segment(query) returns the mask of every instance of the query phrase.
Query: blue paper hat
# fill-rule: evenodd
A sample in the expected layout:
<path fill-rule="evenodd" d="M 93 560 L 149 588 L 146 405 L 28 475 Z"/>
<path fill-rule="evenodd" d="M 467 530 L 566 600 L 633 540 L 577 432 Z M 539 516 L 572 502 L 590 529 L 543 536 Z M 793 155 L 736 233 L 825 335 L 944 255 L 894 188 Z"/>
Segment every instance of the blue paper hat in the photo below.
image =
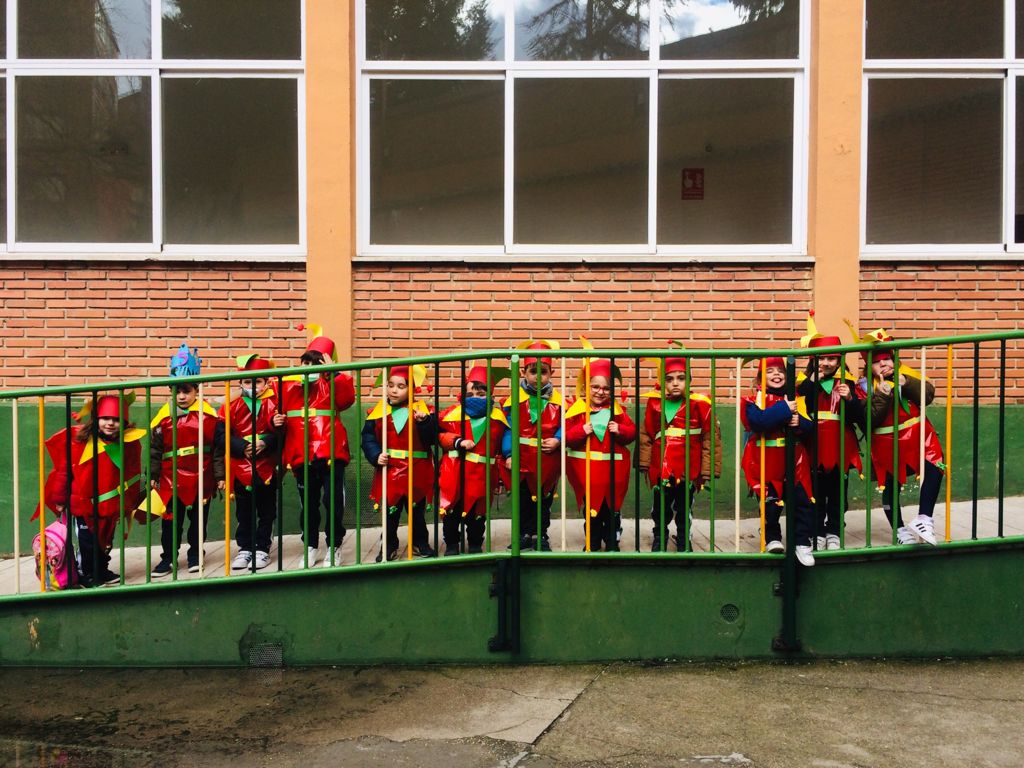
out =
<path fill-rule="evenodd" d="M 173 377 L 181 377 L 197 375 L 201 373 L 201 360 L 198 356 L 198 347 L 190 351 L 187 343 L 182 343 L 180 347 L 170 361 L 170 375 Z"/>

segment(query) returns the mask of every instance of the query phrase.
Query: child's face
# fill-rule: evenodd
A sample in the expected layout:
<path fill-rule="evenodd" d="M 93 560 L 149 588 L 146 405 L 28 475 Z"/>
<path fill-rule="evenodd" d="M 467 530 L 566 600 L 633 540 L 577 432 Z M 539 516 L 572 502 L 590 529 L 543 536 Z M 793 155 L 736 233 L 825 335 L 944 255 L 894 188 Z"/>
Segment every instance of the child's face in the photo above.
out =
<path fill-rule="evenodd" d="M 487 391 L 485 385 L 479 382 L 469 382 L 466 387 L 465 393 L 466 397 L 485 397 Z"/>
<path fill-rule="evenodd" d="M 120 420 L 115 417 L 99 417 L 97 421 L 98 433 L 103 439 L 112 439 L 117 437 L 120 429 Z"/>
<path fill-rule="evenodd" d="M 833 377 L 838 370 L 840 360 L 839 356 L 824 356 L 817 359 L 817 367 L 819 379 L 827 379 Z"/>
<path fill-rule="evenodd" d="M 253 394 L 257 397 L 261 396 L 268 386 L 268 378 L 256 378 L 254 381 L 250 379 L 243 379 L 240 383 L 243 393 L 249 393 L 250 387 L 255 383 L 255 389 Z"/>
<path fill-rule="evenodd" d="M 398 376 L 390 376 L 387 385 L 387 394 L 388 402 L 392 405 L 402 405 L 406 403 L 408 399 L 408 383 L 405 378 Z"/>
<path fill-rule="evenodd" d="M 665 375 L 665 392 L 668 399 L 673 400 L 681 399 L 685 395 L 686 377 L 685 371 L 674 371 Z"/>
<path fill-rule="evenodd" d="M 610 398 L 610 382 L 606 377 L 600 376 L 595 376 L 591 378 L 591 403 L 592 407 L 603 407 L 609 404 Z"/>
<path fill-rule="evenodd" d="M 766 383 L 769 388 L 781 388 L 785 386 L 786 382 L 786 372 L 784 368 L 773 366 L 769 366 L 766 371 Z"/>
<path fill-rule="evenodd" d="M 197 388 L 190 384 L 182 384 L 175 387 L 174 392 L 175 402 L 178 408 L 183 409 L 189 408 L 196 400 L 197 396 Z"/>
<path fill-rule="evenodd" d="M 893 374 L 894 368 L 892 358 L 882 358 L 884 359 L 872 361 L 872 370 L 876 378 L 890 378 Z"/>
<path fill-rule="evenodd" d="M 525 367 L 524 377 L 528 384 L 533 387 L 537 387 L 537 374 L 538 364 L 531 363 Z M 545 363 L 539 364 L 540 374 L 540 386 L 542 387 L 548 383 L 550 379 L 550 367 Z"/>

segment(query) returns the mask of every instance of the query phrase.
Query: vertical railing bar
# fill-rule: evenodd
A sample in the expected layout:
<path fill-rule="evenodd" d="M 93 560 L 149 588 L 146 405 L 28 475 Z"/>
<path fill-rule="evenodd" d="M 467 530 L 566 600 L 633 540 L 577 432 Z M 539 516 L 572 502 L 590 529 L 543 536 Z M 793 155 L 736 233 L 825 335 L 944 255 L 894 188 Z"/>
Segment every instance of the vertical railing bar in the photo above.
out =
<path fill-rule="evenodd" d="M 535 376 L 535 386 L 534 401 L 537 414 L 537 418 L 535 430 L 536 434 L 536 478 L 535 482 L 536 492 L 536 522 L 535 551 L 541 551 L 544 536 L 542 514 L 543 498 L 542 463 L 543 423 L 543 411 L 541 393 L 541 363 L 540 351 L 534 364 Z"/>
<path fill-rule="evenodd" d="M 205 437 L 204 433 L 205 411 L 205 403 L 203 393 L 203 385 L 201 381 L 198 385 L 198 443 L 197 447 L 198 475 L 198 487 L 196 503 L 197 507 L 196 513 L 199 529 L 197 534 L 199 565 L 199 578 L 204 577 L 205 510 L 206 506 L 205 501 L 204 468 L 205 464 L 204 445 Z M 227 539 L 230 529 L 225 529 L 225 538 Z"/>
<path fill-rule="evenodd" d="M 45 591 L 45 565 L 47 561 L 47 545 L 45 533 L 46 521 L 45 490 L 45 403 L 43 395 L 38 397 L 38 467 L 39 499 L 40 552 L 39 557 L 39 578 L 40 592 Z M 71 521 L 70 509 L 66 509 L 66 530 L 70 531 Z"/>
<path fill-rule="evenodd" d="M 485 361 L 486 371 L 486 400 L 485 407 L 486 411 L 485 432 L 485 462 L 484 509 L 485 531 L 485 551 L 491 553 L 491 531 L 492 473 L 492 458 L 493 448 L 491 439 L 492 421 L 492 411 L 494 407 L 492 372 L 492 360 L 489 356 Z"/>
<path fill-rule="evenodd" d="M 591 469 L 591 443 L 590 436 L 586 436 L 585 449 L 585 545 L 585 552 L 591 552 L 591 532 L 593 523 L 592 518 L 593 513 L 592 508 Z M 591 390 L 590 357 L 584 359 L 584 381 L 585 411 L 585 423 L 589 424 L 591 420 Z"/>
<path fill-rule="evenodd" d="M 1006 339 L 1000 339 L 1000 359 L 998 435 L 998 476 L 997 480 L 998 490 L 998 538 L 1004 538 L 1004 510 L 1005 450 L 1005 422 L 1006 358 Z"/>
<path fill-rule="evenodd" d="M 691 370 L 692 358 L 685 356 L 684 361 L 685 372 L 684 377 L 684 432 L 685 436 L 684 449 L 684 476 L 680 479 L 684 490 L 683 513 L 683 545 L 682 552 L 691 552 L 691 536 L 690 523 L 692 488 L 689 476 L 691 455 L 691 444 L 690 435 L 692 427 L 691 422 Z M 679 535 L 679 525 L 677 519 L 677 538 Z M 677 540 L 677 550 L 679 549 Z"/>
<path fill-rule="evenodd" d="M 471 512 L 466 506 L 466 473 L 467 453 L 464 449 L 459 452 L 459 482 L 461 505 L 458 529 L 459 533 L 459 550 L 461 554 L 467 552 L 466 527 L 468 516 Z M 461 399 L 462 403 L 460 425 L 460 436 L 465 437 L 467 418 L 465 405 L 466 395 L 466 359 L 461 359 L 460 364 L 460 385 L 462 389 Z M 437 471 L 434 478 L 438 476 Z"/>
<path fill-rule="evenodd" d="M 225 569 L 224 576 L 230 576 L 231 550 L 231 519 L 230 514 L 233 489 L 233 480 L 231 470 L 230 436 L 231 432 L 231 381 L 225 381 L 225 404 L 224 408 L 225 420 L 224 436 L 225 462 L 224 524 L 225 552 L 224 565 Z M 255 553 L 253 553 L 253 562 L 255 559 Z"/>
<path fill-rule="evenodd" d="M 256 394 L 256 377 L 250 380 L 252 404 L 251 415 L 252 441 L 252 449 L 250 462 L 252 490 L 250 495 L 251 547 L 251 572 L 255 574 L 257 569 L 256 556 L 257 548 L 256 544 L 257 526 L 256 489 L 260 479 L 257 472 L 256 444 L 257 440 L 257 419 L 260 402 Z M 225 469 L 230 463 L 230 439 L 227 429 L 225 429 Z M 226 528 L 225 533 L 225 547 L 227 548 L 230 537 Z M 225 414 L 230 406 L 230 401 L 225 405 Z M 225 479 L 225 493 L 230 492 Z M 333 433 L 331 444 L 333 445 Z"/>
<path fill-rule="evenodd" d="M 759 437 L 759 496 L 760 518 L 760 552 L 764 554 L 766 547 L 766 534 L 765 530 L 766 520 L 766 469 L 765 465 L 766 455 L 766 443 L 765 434 L 762 430 Z M 761 398 L 759 404 L 762 410 L 767 410 L 766 389 L 766 359 L 761 359 L 760 364 L 760 390 Z M 787 510 L 787 520 L 791 511 Z"/>
<path fill-rule="evenodd" d="M 20 594 L 20 571 L 21 567 L 20 558 L 20 522 L 19 499 L 19 450 L 18 417 L 18 398 L 11 400 L 12 408 L 12 440 L 13 454 L 12 458 L 13 482 L 13 521 L 15 576 L 15 594 Z M 42 496 L 40 496 L 39 505 L 41 519 L 45 519 L 45 504 Z"/>
<path fill-rule="evenodd" d="M 517 558 L 520 554 L 520 452 L 519 432 L 520 428 L 519 377 L 519 356 L 514 354 L 510 359 L 511 390 L 513 390 L 512 401 L 513 406 L 510 410 L 511 418 L 510 428 L 513 436 L 512 442 L 511 471 L 511 546 L 512 556 Z"/>
<path fill-rule="evenodd" d="M 361 512 L 362 508 L 361 481 L 362 468 L 358 460 L 354 462 L 355 514 L 356 537 L 355 552 L 355 564 L 361 564 Z M 361 389 L 361 368 L 357 368 L 354 373 L 356 416 L 357 438 L 361 440 L 363 415 Z"/>
<path fill-rule="evenodd" d="M 946 439 L 945 444 L 946 454 L 945 458 L 946 470 L 945 537 L 946 542 L 951 541 L 952 467 L 952 408 L 954 400 L 953 367 L 954 353 L 953 344 L 947 344 L 947 385 L 946 408 Z"/>
<path fill-rule="evenodd" d="M 119 538 L 119 585 L 123 586 L 125 582 L 125 541 L 126 537 L 125 500 L 125 471 L 126 457 L 124 435 L 128 420 L 125 418 L 124 395 L 124 390 L 119 388 L 118 393 L 119 450 L 120 461 L 119 472 Z"/>
<path fill-rule="evenodd" d="M 900 448 L 899 444 L 901 400 L 903 396 L 902 389 L 899 381 L 900 369 L 899 350 L 893 349 L 892 353 L 893 357 L 893 432 L 893 476 L 891 490 L 892 507 L 891 536 L 890 544 L 895 545 L 897 541 L 897 535 L 898 521 L 902 519 L 901 508 L 901 484 L 899 479 L 900 461 Z"/>
<path fill-rule="evenodd" d="M 329 375 L 329 405 L 328 409 L 329 415 L 329 454 L 327 458 L 329 470 L 328 479 L 330 485 L 328 497 L 329 501 L 329 510 L 327 523 L 324 527 L 326 539 L 325 544 L 325 556 L 329 567 L 340 564 L 341 556 L 340 550 L 335 554 L 334 540 L 336 533 L 336 503 L 335 480 L 336 476 L 335 445 L 335 428 L 336 413 L 335 409 L 336 379 L 336 374 L 332 371 Z"/>
<path fill-rule="evenodd" d="M 820 428 L 819 390 L 821 386 L 821 381 L 818 369 L 818 355 L 812 355 L 809 362 L 813 377 L 810 381 L 812 393 L 810 415 L 814 430 L 814 438 L 811 443 L 811 461 L 812 501 L 814 513 L 812 521 L 812 549 L 816 550 L 820 531 L 822 505 L 820 495 L 819 461 L 820 463 L 819 445 L 821 437 Z M 840 422 L 840 443 L 842 443 L 842 422 Z"/>
<path fill-rule="evenodd" d="M 742 456 L 741 435 L 741 425 L 740 414 L 742 405 L 741 400 L 741 383 L 742 361 L 738 356 L 735 361 L 735 416 L 734 433 L 735 445 L 734 468 L 734 517 L 735 521 L 734 540 L 734 549 L 738 554 L 740 547 L 741 494 L 741 460 Z"/>
<path fill-rule="evenodd" d="M 388 471 L 390 467 L 386 464 L 381 467 L 381 497 L 379 505 L 381 512 L 381 529 L 382 533 L 381 546 L 381 565 L 385 564 L 389 561 L 388 534 Z M 389 369 L 385 366 L 382 370 L 382 412 L 381 419 L 382 453 L 387 456 L 388 444 L 388 435 L 387 420 L 389 413 L 389 407 L 387 393 L 387 389 L 389 378 Z"/>
<path fill-rule="evenodd" d="M 839 474 L 839 533 L 840 549 L 845 549 L 845 516 L 847 509 L 847 490 L 848 470 L 846 462 L 846 451 L 845 446 L 847 434 L 846 413 L 846 398 L 839 397 L 839 464 L 838 468 Z M 839 357 L 839 381 L 840 385 L 846 385 L 846 355 L 842 353 Z M 855 389 L 851 391 L 852 398 L 858 396 Z"/>
<path fill-rule="evenodd" d="M 716 365 L 717 359 L 713 357 L 710 361 L 710 427 L 711 432 L 710 439 L 710 475 L 708 479 L 709 485 L 709 551 L 713 553 L 716 549 L 716 518 L 715 509 L 716 487 L 716 457 L 718 424 L 717 420 L 716 399 L 717 395 L 716 388 Z"/>
<path fill-rule="evenodd" d="M 275 471 L 276 482 L 275 503 L 275 512 L 277 531 L 277 569 L 280 573 L 283 569 L 283 497 L 284 475 L 283 459 L 285 439 L 287 431 L 287 426 L 283 426 L 284 434 L 278 434 L 278 446 Z M 284 414 L 286 421 L 287 417 L 285 406 L 283 384 L 283 377 L 278 374 L 276 391 L 277 399 L 277 412 Z M 227 484 L 229 492 L 225 499 L 230 498 L 231 483 L 228 475 Z M 230 472 L 230 461 L 227 466 Z"/>
<path fill-rule="evenodd" d="M 562 438 L 559 448 L 560 456 L 559 492 L 561 520 L 561 551 L 565 552 L 567 548 L 566 533 L 567 520 L 566 503 L 566 490 L 567 486 L 566 467 L 565 424 L 565 417 L 566 409 L 564 401 L 559 414 L 560 432 Z M 566 357 L 560 357 L 560 372 L 561 380 L 560 389 L 564 397 L 567 391 L 566 370 Z"/>
<path fill-rule="evenodd" d="M 71 395 L 67 394 L 65 398 L 65 413 L 66 489 L 65 501 L 66 517 L 66 529 L 68 538 L 72 538 L 71 533 L 73 526 L 77 530 L 77 522 L 72 509 L 73 472 L 72 443 L 72 433 L 71 429 L 72 417 Z M 76 566 L 74 559 L 69 553 L 65 558 L 67 562 L 68 584 L 72 583 L 73 570 Z M 40 570 L 41 574 L 46 574 L 45 560 Z M 44 516 L 41 509 L 40 519 L 43 526 Z M 45 541 L 45 527 L 41 538 Z M 79 540 L 79 553 L 82 547 Z"/>
<path fill-rule="evenodd" d="M 303 559 L 303 569 L 309 569 L 309 557 L 310 542 L 309 535 L 309 465 L 311 458 L 309 448 L 309 380 L 308 375 L 303 375 L 302 381 L 303 393 L 303 481 L 302 497 L 303 517 L 302 555 Z M 316 536 L 319 540 L 319 529 Z M 320 504 L 319 498 L 316 504 Z"/>
<path fill-rule="evenodd" d="M 94 389 L 91 393 L 92 410 L 90 415 L 92 427 L 92 435 L 91 439 L 92 447 L 92 515 L 93 528 L 91 532 L 92 546 L 92 586 L 101 586 L 99 570 L 100 529 L 99 522 L 99 499 L 100 491 L 99 487 L 98 412 L 98 392 Z M 68 427 L 70 431 L 70 421 Z"/>
<path fill-rule="evenodd" d="M 435 551 L 440 555 L 439 527 L 440 523 L 440 467 L 444 456 L 439 437 L 435 445 L 430 447 L 430 451 L 434 457 L 435 463 L 435 468 L 433 484 L 433 494 L 432 498 L 434 515 L 434 539 Z M 440 418 L 440 362 L 434 361 L 434 411 L 436 416 Z M 440 423 L 437 431 L 440 435 Z"/>
<path fill-rule="evenodd" d="M 416 430 L 414 417 L 415 391 L 415 377 L 413 365 L 408 365 L 407 395 L 407 406 L 408 417 L 406 422 L 407 436 L 407 473 L 406 496 L 407 518 L 407 560 L 411 561 L 413 557 L 413 547 L 414 527 L 413 523 L 415 502 L 414 497 L 414 475 L 415 471 L 414 452 L 414 434 Z"/>
<path fill-rule="evenodd" d="M 638 432 L 638 440 L 633 462 L 634 478 L 634 513 L 635 523 L 634 527 L 635 551 L 640 552 L 640 541 L 641 487 L 642 477 L 640 463 L 640 455 L 639 438 L 640 432 L 644 427 L 640 410 L 641 397 L 640 393 L 641 361 L 638 355 L 634 360 L 635 391 L 634 418 Z"/>
<path fill-rule="evenodd" d="M 973 403 L 972 457 L 972 539 L 976 540 L 978 536 L 978 480 L 980 455 L 979 450 L 980 392 L 980 342 L 974 342 Z"/>
<path fill-rule="evenodd" d="M 605 545 L 607 551 L 614 551 L 618 550 L 617 541 L 617 518 L 619 513 L 616 494 L 615 479 L 617 464 L 617 447 L 614 435 L 610 435 L 609 442 L 610 467 L 609 472 L 609 516 L 607 520 Z M 614 357 L 609 357 L 610 376 L 609 380 L 610 414 L 610 420 L 614 421 L 616 404 L 615 379 L 615 362 Z"/>
<path fill-rule="evenodd" d="M 659 524 L 657 534 L 659 545 L 658 552 L 664 555 L 667 551 L 666 520 L 666 503 L 665 499 L 669 481 L 665 476 L 666 431 L 667 423 L 665 412 L 667 400 L 666 381 L 665 371 L 666 357 L 661 357 L 658 361 L 658 381 L 660 399 L 658 444 L 659 448 L 658 488 L 659 504 Z M 688 476 L 689 467 L 684 470 Z"/>
<path fill-rule="evenodd" d="M 150 457 L 151 449 L 151 439 L 152 405 L 151 398 L 152 388 L 148 385 L 145 389 L 146 395 L 146 424 L 144 448 L 141 458 L 141 462 L 145 482 L 143 490 L 145 502 L 146 524 L 146 566 L 145 583 L 150 583 L 152 579 L 152 526 L 153 522 L 152 507 L 152 478 Z"/>
<path fill-rule="evenodd" d="M 920 413 L 919 432 L 919 444 L 918 446 L 920 458 L 919 463 L 918 480 L 919 484 L 923 484 L 925 475 L 925 442 L 927 418 L 927 396 L 926 349 L 923 345 L 920 350 L 921 356 L 920 370 L 921 378 Z"/>
<path fill-rule="evenodd" d="M 865 453 L 863 464 L 866 468 L 865 477 L 865 547 L 870 548 L 872 544 L 871 539 L 871 501 L 872 497 L 871 478 L 874 467 L 872 460 L 872 404 L 874 384 L 873 359 L 873 352 L 869 349 L 867 354 L 865 374 L 866 388 L 866 416 Z M 876 484 L 884 482 L 884 478 L 875 477 Z"/>
<path fill-rule="evenodd" d="M 178 447 L 176 387 L 172 387 L 170 403 L 172 441 L 171 473 L 170 484 L 172 491 L 172 552 L 168 553 L 172 560 L 172 580 L 177 581 L 179 540 L 178 531 L 178 519 L 179 511 L 177 483 L 178 457 Z"/>

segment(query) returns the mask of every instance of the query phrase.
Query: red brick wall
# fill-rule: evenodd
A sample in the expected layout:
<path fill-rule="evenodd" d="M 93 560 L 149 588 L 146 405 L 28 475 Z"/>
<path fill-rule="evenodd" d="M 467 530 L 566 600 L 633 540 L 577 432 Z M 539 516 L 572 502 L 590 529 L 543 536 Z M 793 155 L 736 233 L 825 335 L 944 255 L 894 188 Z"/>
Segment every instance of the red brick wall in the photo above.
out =
<path fill-rule="evenodd" d="M 862 273 L 860 292 L 862 333 L 882 326 L 897 338 L 934 337 L 1015 330 L 1024 327 L 1024 269 L 1019 263 L 994 263 L 979 265 L 967 263 L 917 264 L 896 266 L 888 264 L 869 265 Z M 999 386 L 999 342 L 989 342 L 980 346 L 979 389 L 985 402 L 997 399 Z M 1024 343 L 1010 340 L 1007 344 L 1006 377 L 1008 396 L 1016 402 L 1024 401 Z M 973 344 L 954 347 L 954 386 L 959 400 L 970 398 L 973 390 Z M 945 382 L 946 352 L 944 347 L 927 350 L 929 377 Z"/>
<path fill-rule="evenodd" d="M 5 265 L 0 272 L 0 389 L 167 375 L 167 361 L 183 340 L 198 348 L 207 373 L 234 368 L 234 356 L 251 349 L 288 361 L 296 360 L 305 344 L 305 336 L 293 328 L 305 319 L 305 274 L 303 265 L 268 265 L 220 264 L 210 267 L 189 264 L 129 265 L 33 263 Z"/>

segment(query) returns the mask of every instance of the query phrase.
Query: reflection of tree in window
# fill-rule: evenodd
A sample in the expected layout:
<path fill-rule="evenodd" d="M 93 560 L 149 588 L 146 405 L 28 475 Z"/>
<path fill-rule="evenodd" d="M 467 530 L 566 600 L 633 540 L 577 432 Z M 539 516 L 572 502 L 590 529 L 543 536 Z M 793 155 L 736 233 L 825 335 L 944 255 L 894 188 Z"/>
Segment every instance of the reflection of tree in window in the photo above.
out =
<path fill-rule="evenodd" d="M 163 50 L 165 58 L 278 59 L 299 59 L 301 55 L 301 16 L 299 0 L 163 0 L 162 13 Z"/>
<path fill-rule="evenodd" d="M 636 58 L 647 46 L 647 0 L 556 0 L 545 9 L 529 17 L 522 26 L 529 31 L 531 38 L 526 46 L 531 58 L 538 60 L 610 60 Z M 666 0 L 665 5 L 672 5 L 677 0 Z"/>
<path fill-rule="evenodd" d="M 367 0 L 366 13 L 368 58 L 381 60 L 490 60 L 493 47 L 493 21 L 488 17 L 488 0 Z"/>

